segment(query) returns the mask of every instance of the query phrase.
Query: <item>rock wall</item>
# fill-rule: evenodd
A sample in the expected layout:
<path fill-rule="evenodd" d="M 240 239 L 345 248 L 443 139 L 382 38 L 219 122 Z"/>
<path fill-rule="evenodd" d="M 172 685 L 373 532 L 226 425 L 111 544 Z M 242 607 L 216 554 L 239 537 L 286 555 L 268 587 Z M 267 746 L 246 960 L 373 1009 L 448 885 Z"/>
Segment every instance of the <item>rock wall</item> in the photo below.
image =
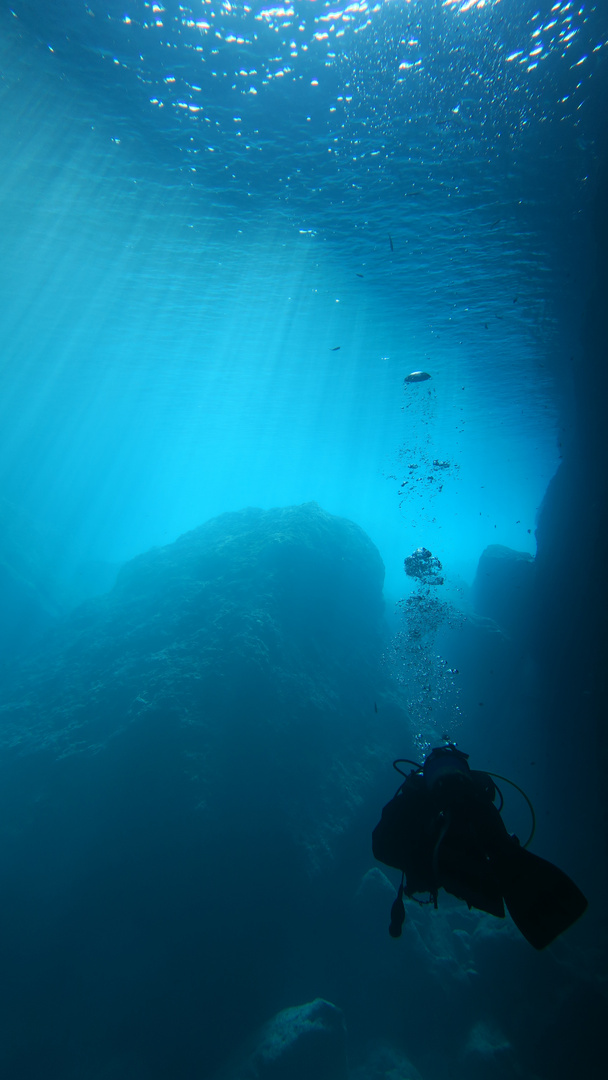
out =
<path fill-rule="evenodd" d="M 554 798 L 556 813 L 561 812 L 562 832 L 568 843 L 589 850 L 589 838 L 596 853 L 594 876 L 599 899 L 608 885 L 608 802 L 602 766 L 608 751 L 608 621 L 606 614 L 608 607 L 608 440 L 606 436 L 606 404 L 608 400 L 608 348 L 606 330 L 608 282 L 608 155 L 604 146 L 603 174 L 598 184 L 594 225 L 596 261 L 589 266 L 589 298 L 579 355 L 571 357 L 573 368 L 567 394 L 563 395 L 562 420 L 565 433 L 562 464 L 549 487 L 541 509 L 537 531 L 537 595 L 539 615 L 536 632 L 536 652 L 543 672 L 545 709 L 544 726 L 553 748 Z"/>
<path fill-rule="evenodd" d="M 548 857 L 568 859 L 573 874 L 580 875 L 594 902 L 586 925 L 598 927 L 591 912 L 601 908 L 608 883 L 608 803 L 603 765 L 608 751 L 608 558 L 608 445 L 605 414 L 608 397 L 608 351 L 606 329 L 606 300 L 608 292 L 608 159 L 605 155 L 603 180 L 599 182 L 595 219 L 596 263 L 585 269 L 589 276 L 589 300 L 579 347 L 559 385 L 561 395 L 562 462 L 545 495 L 536 527 L 537 554 L 533 564 L 525 564 L 516 551 L 501 560 L 493 547 L 482 555 L 474 590 L 477 611 L 495 620 L 509 634 L 512 647 L 534 664 L 535 699 L 531 719 L 541 745 L 547 780 L 543 795 L 546 814 L 552 822 L 553 851 L 547 850 Z M 520 698 L 523 704 L 530 695 L 522 681 Z"/>
<path fill-rule="evenodd" d="M 1 941 L 4 972 L 0 1000 L 10 1033 L 0 1050 L 0 1071 L 7 1076 L 95 1076 L 95 1054 L 101 1076 L 190 1077 L 210 1074 L 249 1030 L 284 1005 L 323 994 L 331 951 L 318 935 L 320 913 L 335 882 L 334 862 L 380 770 L 384 776 L 405 718 L 397 705 L 391 705 L 378 667 L 383 631 L 383 566 L 377 550 L 357 526 L 311 505 L 227 514 L 125 566 L 112 593 L 87 603 L 59 624 L 43 647 L 13 676 L 0 710 Z M 353 832 L 360 859 L 369 865 L 369 823 Z"/>

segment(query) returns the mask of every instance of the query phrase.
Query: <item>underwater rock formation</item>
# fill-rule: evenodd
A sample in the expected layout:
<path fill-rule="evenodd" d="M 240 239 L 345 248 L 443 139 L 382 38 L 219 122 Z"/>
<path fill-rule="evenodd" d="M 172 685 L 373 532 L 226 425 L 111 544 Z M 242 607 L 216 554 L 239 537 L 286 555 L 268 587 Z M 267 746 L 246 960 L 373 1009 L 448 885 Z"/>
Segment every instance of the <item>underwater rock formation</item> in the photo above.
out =
<path fill-rule="evenodd" d="M 390 1045 L 381 1043 L 372 1047 L 370 1052 L 363 1064 L 354 1069 L 351 1074 L 351 1080 L 421 1080 L 420 1074 L 416 1068 L 400 1050 Z"/>
<path fill-rule="evenodd" d="M 346 1050 L 346 1024 L 341 1010 L 327 1001 L 318 998 L 309 1003 L 285 1009 L 278 1013 L 264 1028 L 254 1051 L 250 1057 L 244 1074 L 252 1080 L 308 1080 L 311 1076 L 318 1080 L 345 1080 L 348 1074 Z"/>
<path fill-rule="evenodd" d="M 598 160 L 593 221 L 595 256 L 585 268 L 588 285 L 587 306 L 575 355 L 567 355 L 559 383 L 561 464 L 548 488 L 539 512 L 537 531 L 537 589 L 538 621 L 535 644 L 542 675 L 545 707 L 542 724 L 555 749 L 552 759 L 553 813 L 561 816 L 560 835 L 570 837 L 571 851 L 595 886 L 601 911 L 608 883 L 608 798 L 603 766 L 608 752 L 608 619 L 608 560 L 606 556 L 608 531 L 608 440 L 606 436 L 606 403 L 608 399 L 608 351 L 606 329 L 606 297 L 608 293 L 608 157 L 605 144 Z M 573 810 L 584 827 L 583 835 L 593 834 L 595 843 L 580 843 L 579 832 L 571 828 Z M 573 740 L 580 754 L 573 769 Z M 603 942 L 607 941 L 605 923 L 600 931 Z M 604 944 L 603 970 L 607 963 Z"/>
<path fill-rule="evenodd" d="M 79 1064 L 68 1032 L 77 1030 L 103 1061 L 128 1059 L 125 1076 L 186 1076 L 188 1061 L 203 1061 L 211 1074 L 238 1041 L 275 1009 L 279 985 L 283 1003 L 323 992 L 317 972 L 331 962 L 331 943 L 319 941 L 316 909 L 334 877 L 314 877 L 318 866 L 329 867 L 378 772 L 385 769 L 403 714 L 382 707 L 383 749 L 374 704 L 383 691 L 379 665 L 383 628 L 383 566 L 378 552 L 359 527 L 309 504 L 278 510 L 251 509 L 223 515 L 165 547 L 140 556 L 124 567 L 112 592 L 73 611 L 15 676 L 0 708 L 0 794 L 2 925 L 5 976 L 0 1001 L 5 1017 L 29 1015 L 45 1048 L 45 1076 L 66 1075 Z M 3 1075 L 35 1075 L 40 1065 L 28 1035 L 15 1026 L 0 1055 Z M 371 859 L 367 831 L 357 829 L 365 860 Z M 131 1052 L 148 1055 L 134 1065 Z"/>
<path fill-rule="evenodd" d="M 191 808 L 225 804 L 227 779 L 258 806 L 261 776 L 264 780 L 268 816 L 275 822 L 296 821 L 300 838 L 312 831 L 310 843 L 323 845 L 310 808 L 324 803 L 323 786 L 338 764 L 346 781 L 353 717 L 373 711 L 374 691 L 368 680 L 375 677 L 383 614 L 382 588 L 384 569 L 378 552 L 359 527 L 311 505 L 270 511 L 251 509 L 221 516 L 166 547 L 145 554 L 125 565 L 112 592 L 85 604 L 62 623 L 44 649 L 30 660 L 22 673 L 26 709 L 17 686 L 2 713 L 2 742 L 21 751 L 49 751 L 53 758 L 85 757 L 114 752 L 118 741 L 130 747 L 162 738 L 177 770 L 182 770 Z M 286 770 L 292 761 L 300 779 L 296 791 Z"/>
<path fill-rule="evenodd" d="M 395 1050 L 372 1064 L 378 1080 L 417 1076 L 438 1076 L 447 1054 L 455 1059 L 454 1080 L 470 1075 L 471 1055 L 458 1057 L 493 988 L 492 1016 L 509 1013 L 515 976 L 496 979 L 496 970 L 533 964 L 508 924 L 443 902 L 438 911 L 411 905 L 400 945 L 390 939 L 387 927 L 396 881 L 373 865 L 370 832 L 396 783 L 389 763 L 398 754 L 409 755 L 407 718 L 379 663 L 384 647 L 381 557 L 360 528 L 313 505 L 227 514 L 125 566 L 112 593 L 88 602 L 58 623 L 53 635 L 14 675 L 0 706 L 0 945 L 3 961 L 0 1002 L 5 1028 L 0 1050 L 0 1075 L 64 1080 L 81 1076 L 133 1080 L 222 1077 L 236 1047 L 249 1044 L 269 1016 L 295 1002 L 334 1001 L 349 1026 L 349 1061 L 358 1078 L 370 1060 L 370 1040 L 384 1039 Z M 545 1001 L 547 1027 L 555 998 L 565 998 L 555 965 L 539 975 L 534 998 Z M 533 1053 L 539 1017 L 531 1014 L 504 1028 L 519 1058 L 521 1042 Z M 488 637 L 488 657 L 500 660 L 505 637 L 494 630 Z M 260 1080 L 272 1080 L 271 1052 L 255 1057 Z M 490 1057 L 485 1080 L 499 1080 L 503 1052 Z M 568 969 L 573 997 L 581 987 Z M 289 1056 L 276 1055 L 277 1076 Z"/>
<path fill-rule="evenodd" d="M 494 620 L 502 629 L 516 637 L 525 638 L 531 622 L 530 613 L 535 582 L 535 565 L 533 556 L 526 552 L 519 552 L 501 545 L 490 545 L 481 553 L 472 591 L 474 608 L 479 615 Z"/>

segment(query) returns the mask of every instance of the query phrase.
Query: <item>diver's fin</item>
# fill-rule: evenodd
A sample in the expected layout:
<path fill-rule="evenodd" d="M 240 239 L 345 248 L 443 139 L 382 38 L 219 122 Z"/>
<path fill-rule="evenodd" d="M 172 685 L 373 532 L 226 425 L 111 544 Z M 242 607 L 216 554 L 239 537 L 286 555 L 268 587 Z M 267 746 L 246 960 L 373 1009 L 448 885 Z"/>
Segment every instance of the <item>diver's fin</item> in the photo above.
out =
<path fill-rule="evenodd" d="M 571 926 L 584 912 L 588 905 L 586 898 L 571 879 L 562 871 L 554 865 L 513 842 L 502 860 L 499 874 L 506 906 L 515 924 L 531 945 L 540 950 L 552 943 L 557 936 Z"/>

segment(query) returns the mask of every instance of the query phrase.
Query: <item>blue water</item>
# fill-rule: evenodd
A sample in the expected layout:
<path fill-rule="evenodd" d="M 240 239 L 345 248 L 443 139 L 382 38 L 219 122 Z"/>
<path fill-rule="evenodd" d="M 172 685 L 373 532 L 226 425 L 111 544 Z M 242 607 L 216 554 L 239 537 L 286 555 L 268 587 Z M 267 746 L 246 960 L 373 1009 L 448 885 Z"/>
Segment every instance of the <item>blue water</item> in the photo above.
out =
<path fill-rule="evenodd" d="M 494 540 L 533 553 L 535 514 L 559 459 L 555 390 L 570 362 L 571 346 L 559 312 L 578 310 L 577 281 L 569 272 L 585 238 L 584 219 L 594 161 L 593 89 L 603 70 L 602 20 L 597 10 L 564 5 L 544 10 L 505 1 L 495 5 L 450 4 L 306 5 L 262 11 L 237 5 L 85 5 L 3 4 L 3 175 L 2 446 L 3 488 L 63 535 L 73 565 L 95 558 L 118 563 L 227 509 L 290 504 L 311 499 L 360 523 L 379 546 L 386 564 L 389 595 L 400 596 L 403 552 L 423 538 L 456 574 L 471 582 L 481 549 Z M 403 448 L 451 463 L 440 498 L 432 491 L 399 506 L 400 453 Z M 417 368 L 429 369 L 433 382 L 404 391 L 403 376 Z"/>
<path fill-rule="evenodd" d="M 46 570 L 59 612 L 104 589 L 87 567 L 107 566 L 106 585 L 121 564 L 227 511 L 313 502 L 360 525 L 381 552 L 388 612 L 411 587 L 403 573 L 403 558 L 423 544 L 441 559 L 451 596 L 466 596 L 483 549 L 497 543 L 535 556 L 538 510 L 573 434 L 567 404 L 586 373 L 580 331 L 592 269 L 592 210 L 605 125 L 608 18 L 603 4 L 516 0 L 387 0 L 349 4 L 304 0 L 271 8 L 260 4 L 126 0 L 0 0 L 0 497 L 27 517 L 53 553 Z M 522 727 L 533 710 L 528 698 L 513 705 Z M 422 383 L 403 383 L 417 369 L 432 376 Z"/>

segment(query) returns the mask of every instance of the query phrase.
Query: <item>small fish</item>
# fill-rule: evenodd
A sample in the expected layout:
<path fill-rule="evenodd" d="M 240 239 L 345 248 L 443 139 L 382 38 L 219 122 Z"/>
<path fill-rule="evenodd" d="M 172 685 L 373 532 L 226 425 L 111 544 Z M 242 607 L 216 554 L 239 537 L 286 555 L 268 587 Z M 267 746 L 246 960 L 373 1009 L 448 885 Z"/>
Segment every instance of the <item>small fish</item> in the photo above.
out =
<path fill-rule="evenodd" d="M 378 713 L 378 709 L 377 704 L 378 703 L 374 702 L 374 709 L 375 713 Z"/>
<path fill-rule="evenodd" d="M 339 346 L 329 349 L 331 350 L 329 351 L 339 351 L 341 347 Z"/>
<path fill-rule="evenodd" d="M 356 273 L 356 276 L 359 278 L 363 278 L 364 276 L 364 275 L 360 273 Z"/>
<path fill-rule="evenodd" d="M 392 238 L 389 234 L 389 239 L 390 249 L 392 253 L 394 251 L 394 247 Z"/>
<path fill-rule="evenodd" d="M 417 383 L 426 381 L 430 379 L 431 375 L 425 372 L 421 371 L 414 371 L 407 375 L 404 379 L 404 383 L 408 384 L 411 383 Z"/>

